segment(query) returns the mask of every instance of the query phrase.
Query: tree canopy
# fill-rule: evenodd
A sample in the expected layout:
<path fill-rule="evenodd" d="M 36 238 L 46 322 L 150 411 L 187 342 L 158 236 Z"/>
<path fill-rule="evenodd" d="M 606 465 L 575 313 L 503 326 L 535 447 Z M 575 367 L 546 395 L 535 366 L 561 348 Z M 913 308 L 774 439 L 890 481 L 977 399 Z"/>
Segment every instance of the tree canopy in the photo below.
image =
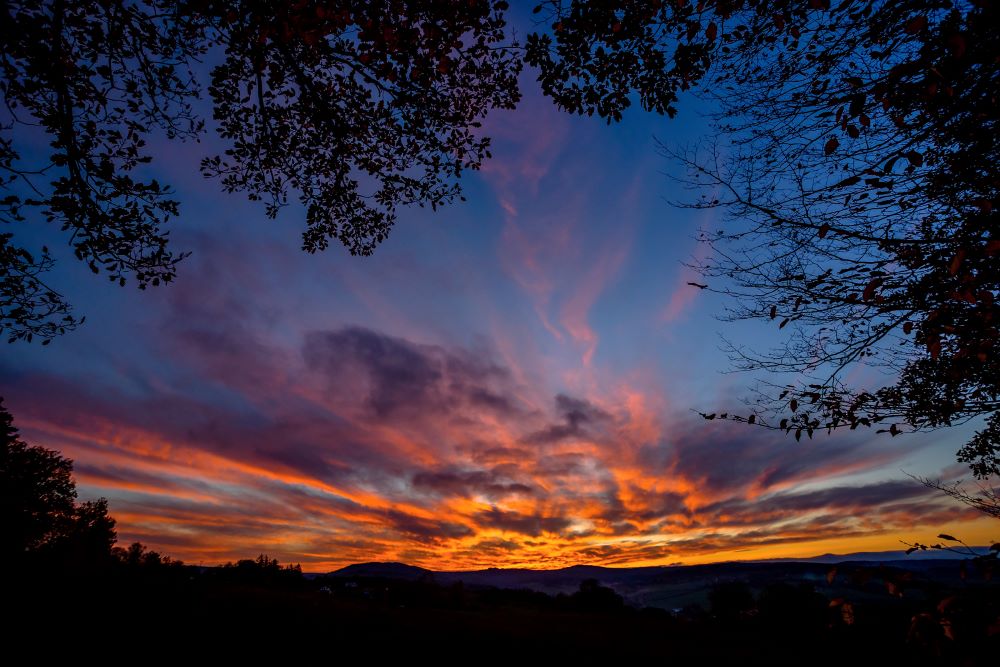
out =
<path fill-rule="evenodd" d="M 58 531 L 60 524 L 74 513 L 76 492 L 71 476 L 72 462 L 53 451 L 38 447 L 29 447 L 20 437 L 9 412 L 0 405 L 0 437 L 4 443 L 0 453 L 0 469 L 2 502 L 0 508 L 4 515 L 4 552 L 6 559 L 22 552 L 37 549 L 51 539 Z"/>
<path fill-rule="evenodd" d="M 993 1 L 926 0 L 886 3 L 865 0 L 781 2 L 748 1 L 659 3 L 597 2 L 543 3 L 553 32 L 528 38 L 528 61 L 540 67 L 543 90 L 568 111 L 618 119 L 636 96 L 644 108 L 674 114 L 678 91 L 692 89 L 714 102 L 716 142 L 688 149 L 664 148 L 688 170 L 686 181 L 706 194 L 691 206 L 725 209 L 728 225 L 701 238 L 714 250 L 700 268 L 710 288 L 736 298 L 727 318 L 771 321 L 788 335 L 783 346 L 763 352 L 732 344 L 733 358 L 741 369 L 772 371 L 791 383 L 764 380 L 749 413 L 707 413 L 706 418 L 726 418 L 811 437 L 816 430 L 878 425 L 889 434 L 951 425 L 986 416 L 986 424 L 958 453 L 978 477 L 1000 472 L 1000 310 L 1000 249 L 997 170 L 1000 105 L 1000 17 Z M 844 379 L 860 363 L 889 372 L 874 387 L 860 388 Z"/>
<path fill-rule="evenodd" d="M 815 17 L 780 51 L 741 55 L 713 84 L 740 93 L 722 98 L 719 127 L 730 140 L 728 158 L 715 153 L 683 156 L 695 182 L 718 193 L 698 206 L 724 206 L 735 225 L 703 237 L 716 251 L 701 268 L 709 278 L 723 279 L 721 289 L 738 299 L 731 318 L 769 320 L 789 332 L 784 346 L 761 353 L 733 345 L 734 357 L 743 368 L 795 375 L 788 385 L 765 384 L 751 414 L 736 418 L 811 436 L 814 430 L 877 425 L 888 434 L 947 426 L 986 416 L 987 423 L 958 453 L 980 478 L 1000 472 L 1000 338 L 997 330 L 1000 289 L 998 218 L 997 135 L 1000 46 L 995 8 L 942 3 L 853 3 L 857 12 Z M 872 386 L 861 388 L 844 379 L 860 363 L 888 372 Z"/>
<path fill-rule="evenodd" d="M 72 462 L 54 451 L 25 443 L 14 426 L 12 417 L 0 401 L 0 512 L 3 529 L 0 544 L 0 560 L 5 564 L 16 564 L 29 559 L 39 562 L 59 562 L 76 566 L 91 566 L 108 559 L 116 537 L 114 520 L 108 514 L 107 502 L 104 498 L 76 503 L 77 492 L 72 477 Z"/>
<path fill-rule="evenodd" d="M 488 156 L 489 139 L 476 132 L 489 109 L 512 107 L 518 100 L 519 57 L 506 47 L 504 1 L 385 0 L 381 2 L 278 2 L 273 0 L 104 2 L 97 0 L 29 0 L 5 3 L 0 39 L 0 223 L 20 223 L 37 214 L 66 231 L 77 258 L 121 285 L 132 279 L 141 288 L 171 281 L 184 254 L 168 246 L 167 222 L 181 212 L 169 186 L 145 175 L 143 167 L 153 159 L 146 144 L 153 135 L 173 140 L 196 140 L 207 128 L 195 100 L 207 88 L 218 135 L 230 145 L 223 155 L 204 158 L 204 175 L 219 178 L 223 189 L 263 201 L 271 218 L 294 197 L 307 212 L 302 246 L 311 253 L 339 240 L 352 254 L 369 255 L 390 231 L 400 205 L 440 206 L 462 196 L 456 179 Z M 53 260 L 46 248 L 38 255 L 18 245 L 13 233 L 0 233 L 0 328 L 13 340 L 50 339 L 79 323 L 64 298 L 43 279 Z M 48 157 L 39 160 L 30 147 L 41 132 L 51 148 Z"/>

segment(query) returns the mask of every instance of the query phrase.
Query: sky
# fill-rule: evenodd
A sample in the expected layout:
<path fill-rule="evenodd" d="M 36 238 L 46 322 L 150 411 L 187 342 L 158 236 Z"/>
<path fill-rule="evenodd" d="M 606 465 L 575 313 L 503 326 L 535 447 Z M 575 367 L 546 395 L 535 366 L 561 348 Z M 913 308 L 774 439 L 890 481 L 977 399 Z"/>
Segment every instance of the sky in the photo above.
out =
<path fill-rule="evenodd" d="M 691 196 L 668 178 L 678 170 L 657 152 L 655 138 L 672 145 L 698 140 L 709 130 L 691 101 L 674 120 L 633 110 L 617 125 L 563 114 L 538 93 L 529 70 L 523 81 L 524 100 L 516 111 L 492 113 L 483 130 L 494 139 L 494 158 L 462 180 L 467 201 L 438 211 L 404 209 L 390 237 L 371 258 L 351 257 L 339 246 L 311 256 L 300 250 L 303 214 L 291 207 L 271 222 L 260 207 L 198 175 L 198 161 L 220 147 L 210 135 L 200 144 L 153 143 L 156 174 L 176 189 L 183 208 L 171 225 L 174 248 L 191 252 L 173 285 L 143 291 L 111 284 L 73 259 L 58 231 L 37 223 L 19 236 L 35 246 L 47 241 L 61 259 L 51 281 L 88 321 L 48 346 L 14 344 L 0 352 L 0 392 L 27 442 L 57 450 L 72 459 L 81 499 L 108 497 L 122 545 L 137 541 L 188 563 L 215 564 L 264 553 L 318 572 L 361 561 L 400 561 L 438 569 L 673 564 L 902 548 L 900 540 L 929 542 L 942 531 L 980 545 L 997 536 L 990 521 L 911 480 L 906 473 L 951 479 L 970 474 L 953 460 L 970 427 L 892 438 L 863 430 L 802 440 L 741 424 L 703 421 L 697 411 L 737 411 L 756 376 L 731 372 L 719 335 L 762 349 L 782 335 L 771 324 L 721 322 L 725 299 L 685 284 L 698 278 L 684 263 L 704 252 L 695 239 L 698 231 L 726 224 L 716 212 L 679 209 L 669 201 Z"/>

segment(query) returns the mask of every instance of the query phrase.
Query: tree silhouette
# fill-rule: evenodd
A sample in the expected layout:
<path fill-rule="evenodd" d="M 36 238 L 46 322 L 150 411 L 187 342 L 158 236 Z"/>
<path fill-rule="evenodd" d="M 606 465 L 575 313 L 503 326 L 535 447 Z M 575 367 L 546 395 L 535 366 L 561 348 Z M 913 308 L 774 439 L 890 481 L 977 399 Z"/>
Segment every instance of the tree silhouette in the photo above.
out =
<path fill-rule="evenodd" d="M 889 434 L 948 426 L 985 416 L 988 422 L 958 453 L 979 478 L 1000 472 L 1000 318 L 1000 239 L 998 235 L 997 122 L 1000 117 L 1000 34 L 994 27 L 1000 17 L 993 4 L 938 2 L 886 3 L 845 2 L 807 22 L 781 49 L 741 53 L 715 82 L 722 88 L 728 80 L 739 94 L 721 98 L 718 126 L 730 139 L 728 160 L 717 153 L 678 156 L 691 170 L 693 182 L 717 193 L 694 206 L 701 208 L 723 207 L 735 225 L 729 230 L 707 231 L 701 239 L 719 252 L 699 268 L 709 280 L 724 278 L 722 290 L 738 301 L 728 318 L 769 320 L 789 334 L 785 345 L 763 353 L 735 345 L 729 347 L 739 368 L 777 372 L 791 382 L 764 382 L 750 414 L 727 417 L 811 437 L 815 430 L 878 425 Z M 859 363 L 889 372 L 872 387 L 855 387 L 844 378 Z"/>
<path fill-rule="evenodd" d="M 54 451 L 28 445 L 21 439 L 10 414 L 0 401 L 0 437 L 4 441 L 0 452 L 0 512 L 3 516 L 3 557 L 5 561 L 17 560 L 27 552 L 36 551 L 56 538 L 75 512 L 76 489 L 71 477 L 72 463 Z"/>
<path fill-rule="evenodd" d="M 984 481 L 978 482 L 976 491 L 970 490 L 961 481 L 947 482 L 920 476 L 910 475 L 910 477 L 927 487 L 942 492 L 947 496 L 981 512 L 993 518 L 1000 519 L 1000 488 L 995 487 Z"/>
<path fill-rule="evenodd" d="M 547 28 L 527 36 L 524 60 L 539 69 L 540 88 L 561 108 L 575 114 L 596 115 L 609 121 L 619 120 L 637 97 L 641 108 L 674 117 L 681 92 L 695 89 L 712 70 L 733 78 L 741 75 L 739 59 L 786 48 L 792 40 L 799 40 L 802 30 L 818 17 L 843 18 L 830 14 L 830 0 L 702 0 L 698 2 L 677 2 L 634 0 L 545 0 L 533 9 Z M 872 2 L 850 0 L 838 4 L 839 15 L 856 10 Z M 924 7 L 924 0 L 907 0 L 907 7 Z"/>
<path fill-rule="evenodd" d="M 537 10 L 551 20 L 552 34 L 535 34 L 528 39 L 528 61 L 540 67 L 543 90 L 569 111 L 617 119 L 636 96 L 644 108 L 673 114 L 678 92 L 697 85 L 716 104 L 715 129 L 720 143 L 689 150 L 664 149 L 691 170 L 687 183 L 710 193 L 693 207 L 724 209 L 731 224 L 722 230 L 706 229 L 702 240 L 715 250 L 701 268 L 708 288 L 735 297 L 727 318 L 771 321 L 789 337 L 785 346 L 762 352 L 735 345 L 729 347 L 739 368 L 777 373 L 778 380 L 763 382 L 749 414 L 709 413 L 706 418 L 727 418 L 811 437 L 816 430 L 881 425 L 890 434 L 952 425 L 987 416 L 987 423 L 958 454 L 981 477 L 1000 471 L 1000 305 L 1000 248 L 997 177 L 1000 70 L 1000 19 L 995 3 L 986 1 L 914 0 L 887 3 L 865 0 L 778 2 L 747 0 L 689 3 L 593 2 L 545 2 Z M 877 366 L 895 380 L 862 389 L 844 378 L 858 364 Z"/>
<path fill-rule="evenodd" d="M 601 585 L 599 581 L 591 578 L 581 581 L 578 591 L 574 592 L 569 598 L 572 608 L 590 612 L 611 612 L 621 610 L 625 607 L 624 599 L 610 587 Z"/>
<path fill-rule="evenodd" d="M 91 0 L 29 0 L 5 3 L 0 39 L 0 109 L 0 222 L 21 224 L 37 214 L 66 231 L 77 258 L 121 285 L 132 279 L 142 288 L 171 281 L 184 254 L 169 249 L 166 223 L 180 211 L 169 186 L 140 175 L 151 158 L 146 145 L 152 135 L 174 140 L 198 139 L 206 127 L 193 103 L 205 86 L 202 61 L 213 65 L 207 85 L 219 135 L 230 144 L 224 155 L 204 159 L 203 173 L 220 178 L 224 189 L 264 201 L 271 218 L 295 196 L 305 209 L 307 226 L 302 243 L 308 252 L 324 249 L 331 238 L 342 242 L 353 254 L 370 254 L 389 232 L 401 205 L 439 206 L 460 198 L 459 176 L 488 156 L 489 139 L 478 135 L 479 121 L 493 108 L 511 108 L 520 97 L 516 80 L 521 60 L 505 46 L 505 1 L 443 2 L 428 0 L 385 0 L 381 2 L 150 0 L 122 5 Z M 52 261 L 47 250 L 32 254 L 6 233 L 0 235 L 0 328 L 12 340 L 49 339 L 78 324 L 64 298 L 42 280 Z M 52 148 L 45 160 L 30 152 L 40 130 Z"/>
<path fill-rule="evenodd" d="M 282 566 L 277 559 L 261 553 L 256 559 L 243 559 L 234 563 L 230 562 L 217 569 L 212 575 L 221 580 L 243 584 L 266 586 L 284 586 L 293 587 L 300 586 L 304 581 L 300 564 Z"/>
<path fill-rule="evenodd" d="M 106 566 L 113 562 L 113 548 L 117 539 L 116 522 L 108 513 L 108 502 L 104 497 L 93 501 L 86 501 L 77 505 L 71 519 L 67 522 L 61 533 L 52 543 L 49 558 L 61 563 L 64 567 L 77 570 L 90 571 Z"/>
<path fill-rule="evenodd" d="M 108 514 L 107 500 L 103 499 L 76 504 L 77 491 L 71 476 L 73 463 L 54 451 L 25 443 L 14 426 L 12 418 L 0 400 L 0 437 L 3 441 L 0 450 L 0 513 L 3 529 L 0 545 L 0 561 L 7 565 L 33 561 L 68 564 L 82 568 L 108 561 L 116 538 L 115 521 Z"/>
<path fill-rule="evenodd" d="M 4 121 L 0 128 L 0 222 L 23 223 L 37 210 L 47 222 L 57 224 L 68 234 L 76 256 L 96 272 L 105 271 L 111 280 L 122 283 L 131 275 L 142 287 L 172 280 L 178 258 L 167 249 L 167 233 L 161 228 L 178 210 L 168 188 L 152 179 L 140 180 L 132 174 L 151 158 L 145 154 L 146 139 L 154 129 L 180 139 L 197 137 L 203 127 L 190 108 L 197 89 L 186 66 L 206 48 L 200 25 L 171 19 L 170 3 L 158 2 L 124 5 L 57 0 L 6 3 L 0 36 Z M 39 257 L 14 244 L 10 232 L 3 235 L 0 289 L 0 326 L 12 340 L 40 337 L 46 340 L 77 324 L 66 301 L 40 276 L 52 265 L 46 249 Z M 39 127 L 52 147 L 47 159 L 31 160 L 25 144 L 33 139 Z"/>

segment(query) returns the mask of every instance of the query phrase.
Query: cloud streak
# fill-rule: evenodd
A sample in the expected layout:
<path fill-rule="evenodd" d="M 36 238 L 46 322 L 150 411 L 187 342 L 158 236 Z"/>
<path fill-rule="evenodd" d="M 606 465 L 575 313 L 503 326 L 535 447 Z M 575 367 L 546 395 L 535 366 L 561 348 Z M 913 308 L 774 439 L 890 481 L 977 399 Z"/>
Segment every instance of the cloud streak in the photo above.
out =
<path fill-rule="evenodd" d="M 486 124 L 495 158 L 463 180 L 469 201 L 434 213 L 411 210 L 374 257 L 353 259 L 337 251 L 305 256 L 298 250 L 301 226 L 268 224 L 254 207 L 180 178 L 192 200 L 177 230 L 183 248 L 195 250 L 168 290 L 109 290 L 83 266 L 60 265 L 89 324 L 42 350 L 20 347 L 0 360 L 0 389 L 27 439 L 72 457 L 83 498 L 107 495 L 123 542 L 137 539 L 189 562 L 216 563 L 265 552 L 316 571 L 363 560 L 402 560 L 437 568 L 668 563 L 889 547 L 923 526 L 973 539 L 987 532 L 899 471 L 936 475 L 955 448 L 922 435 L 879 440 L 869 431 L 802 443 L 769 432 L 701 419 L 690 409 L 734 401 L 713 378 L 724 363 L 711 355 L 711 324 L 695 321 L 696 279 L 677 267 L 695 229 L 717 224 L 703 215 L 659 206 L 662 183 L 649 136 L 662 130 L 661 120 L 639 115 L 610 128 L 562 113 L 536 94 L 516 113 L 491 115 Z"/>
<path fill-rule="evenodd" d="M 899 458 L 899 450 L 882 449 L 861 437 L 811 450 L 738 425 L 707 424 L 635 404 L 635 395 L 552 395 L 548 405 L 533 405 L 511 372 L 489 354 L 460 347 L 418 342 L 355 325 L 304 334 L 297 353 L 262 343 L 229 345 L 227 367 L 247 370 L 214 375 L 216 366 L 204 370 L 227 391 L 193 398 L 162 384 L 137 392 L 49 375 L 1 372 L 5 383 L 16 380 L 20 390 L 12 404 L 23 432 L 35 442 L 62 450 L 77 461 L 77 476 L 86 495 L 107 494 L 124 540 L 139 539 L 189 561 L 217 562 L 262 550 L 318 568 L 364 559 L 406 558 L 433 567 L 474 567 L 490 563 L 547 566 L 584 562 L 616 564 L 698 558 L 741 550 L 885 533 L 944 518 L 947 510 L 918 483 L 897 481 L 863 485 L 841 482 L 849 472 L 875 468 Z M 300 359 L 300 368 L 285 368 L 262 387 L 256 378 L 271 371 L 267 359 Z M 799 489 L 807 481 L 820 488 Z"/>

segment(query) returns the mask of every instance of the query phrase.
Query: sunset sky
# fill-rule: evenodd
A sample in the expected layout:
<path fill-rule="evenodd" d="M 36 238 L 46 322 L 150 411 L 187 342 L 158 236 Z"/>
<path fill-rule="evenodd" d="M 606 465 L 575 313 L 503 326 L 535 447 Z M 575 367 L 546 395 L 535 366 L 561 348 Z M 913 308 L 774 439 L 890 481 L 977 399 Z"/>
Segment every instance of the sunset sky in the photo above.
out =
<path fill-rule="evenodd" d="M 0 391 L 25 439 L 72 457 L 81 498 L 108 497 L 122 544 L 137 540 L 186 562 L 212 564 L 266 553 L 314 572 L 368 560 L 397 560 L 438 569 L 528 566 L 669 564 L 901 548 L 900 540 L 927 542 L 943 531 L 979 545 L 997 534 L 990 522 L 915 483 L 905 473 L 952 479 L 969 474 L 953 457 L 975 425 L 894 439 L 863 430 L 801 441 L 742 425 L 704 421 L 695 411 L 739 410 L 754 376 L 732 373 L 718 334 L 759 349 L 778 340 L 776 325 L 721 323 L 725 300 L 685 284 L 698 278 L 682 264 L 699 253 L 696 233 L 723 224 L 717 214 L 674 208 L 668 201 L 693 197 L 667 178 L 677 168 L 658 154 L 654 137 L 670 145 L 697 140 L 707 129 L 690 100 L 675 121 L 634 110 L 618 125 L 563 114 L 542 98 L 527 71 L 519 110 L 490 115 L 483 130 L 494 139 L 494 159 L 462 180 L 468 201 L 439 211 L 405 210 L 388 241 L 370 258 L 351 257 L 338 246 L 315 256 L 300 251 L 303 214 L 293 206 L 269 222 L 261 207 L 198 175 L 199 159 L 219 148 L 215 140 L 153 147 L 157 175 L 177 189 L 183 215 L 172 223 L 174 248 L 191 251 L 174 285 L 144 291 L 117 287 L 72 258 L 57 230 L 31 230 L 33 244 L 50 243 L 62 260 L 51 282 L 88 318 L 84 326 L 48 345 L 7 345 L 0 360 Z"/>

